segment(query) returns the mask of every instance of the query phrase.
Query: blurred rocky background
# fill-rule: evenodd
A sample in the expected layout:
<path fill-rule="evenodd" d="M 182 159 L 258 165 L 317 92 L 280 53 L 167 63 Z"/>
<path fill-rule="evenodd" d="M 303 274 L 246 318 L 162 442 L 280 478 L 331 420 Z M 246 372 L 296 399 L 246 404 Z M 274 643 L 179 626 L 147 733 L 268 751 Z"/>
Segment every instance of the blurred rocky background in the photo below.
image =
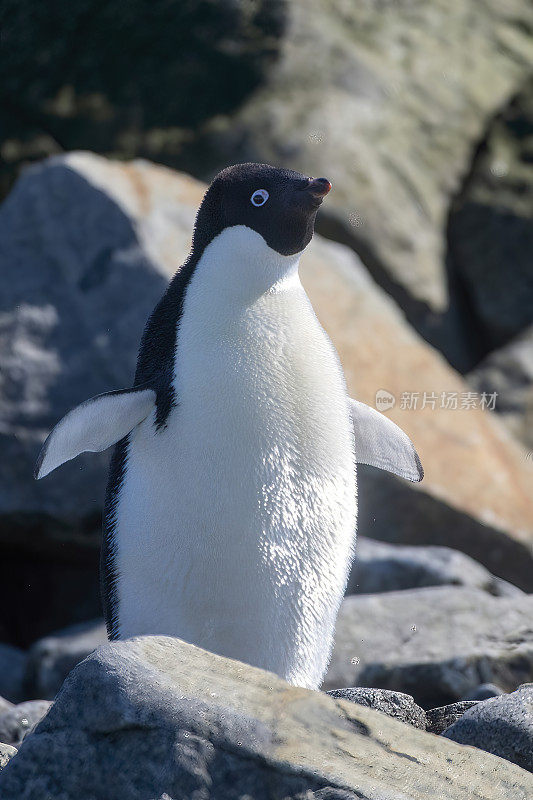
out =
<path fill-rule="evenodd" d="M 70 669 L 105 638 L 100 618 L 97 559 L 108 453 L 80 457 L 37 484 L 32 469 L 45 435 L 67 410 L 94 394 L 131 385 L 139 340 L 146 318 L 188 251 L 195 213 L 207 183 L 219 168 L 238 161 L 259 160 L 330 178 L 334 188 L 320 212 L 317 235 L 302 260 L 302 279 L 319 317 L 339 351 L 352 395 L 373 406 L 380 390 L 393 399 L 385 410 L 415 441 L 427 474 L 422 485 L 412 485 L 366 466 L 359 469 L 360 540 L 337 630 L 337 643 L 324 688 L 361 687 L 408 693 L 423 710 L 463 703 L 431 723 L 438 734 L 458 722 L 467 704 L 512 691 L 533 679 L 533 349 L 533 7 L 529 0 L 360 0 L 155 0 L 59 1 L 0 1 L 0 411 L 0 692 L 8 704 L 0 716 L 0 742 L 14 747 L 46 710 Z M 525 741 L 533 753 L 533 706 Z M 8 703 L 42 702 L 16 713 Z M 512 695 L 502 715 L 513 716 Z"/>

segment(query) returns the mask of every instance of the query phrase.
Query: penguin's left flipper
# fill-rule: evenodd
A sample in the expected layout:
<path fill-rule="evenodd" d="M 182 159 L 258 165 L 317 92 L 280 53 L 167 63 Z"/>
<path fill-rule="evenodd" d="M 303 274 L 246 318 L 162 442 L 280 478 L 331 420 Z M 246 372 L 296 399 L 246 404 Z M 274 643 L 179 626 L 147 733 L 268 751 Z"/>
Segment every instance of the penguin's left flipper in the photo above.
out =
<path fill-rule="evenodd" d="M 98 395 L 84 402 L 67 413 L 53 429 L 45 441 L 38 457 L 35 469 L 35 479 L 41 479 L 62 464 L 74 458 L 83 452 L 101 452 L 120 440 L 151 413 L 155 406 L 156 392 L 151 389 L 126 389 Z"/>
<path fill-rule="evenodd" d="M 424 473 L 420 459 L 410 439 L 397 425 L 384 415 L 371 407 L 350 398 L 350 407 L 355 436 L 356 462 L 366 464 L 383 469 L 408 480 L 418 482 L 423 479 Z"/>

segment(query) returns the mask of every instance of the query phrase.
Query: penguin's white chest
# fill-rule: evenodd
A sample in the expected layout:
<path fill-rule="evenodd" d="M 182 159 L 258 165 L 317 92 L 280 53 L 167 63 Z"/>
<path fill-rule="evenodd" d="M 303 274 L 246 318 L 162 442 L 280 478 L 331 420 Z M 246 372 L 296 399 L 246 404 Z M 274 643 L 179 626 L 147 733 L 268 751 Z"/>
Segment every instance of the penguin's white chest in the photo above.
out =
<path fill-rule="evenodd" d="M 210 650 L 272 670 L 295 683 L 316 688 L 327 665 L 336 614 L 341 601 L 355 535 L 356 509 L 355 461 L 346 388 L 336 354 L 317 321 L 297 277 L 296 264 L 285 275 L 286 261 L 280 261 L 280 279 L 269 292 L 248 283 L 239 263 L 232 280 L 219 283 L 215 264 L 200 264 L 188 289 L 178 332 L 174 376 L 176 402 L 165 427 L 156 432 L 150 417 L 131 433 L 126 473 L 117 506 L 116 551 L 120 636 L 155 633 L 174 635 Z M 260 279 L 271 283 L 267 258 Z"/>

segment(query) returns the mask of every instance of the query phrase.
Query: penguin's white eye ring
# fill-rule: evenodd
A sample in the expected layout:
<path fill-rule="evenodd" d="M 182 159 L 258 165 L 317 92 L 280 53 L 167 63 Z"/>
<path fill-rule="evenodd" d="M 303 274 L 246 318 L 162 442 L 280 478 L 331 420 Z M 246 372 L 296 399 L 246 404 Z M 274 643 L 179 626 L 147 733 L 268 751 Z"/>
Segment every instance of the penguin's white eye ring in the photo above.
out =
<path fill-rule="evenodd" d="M 265 204 L 269 198 L 269 194 L 267 190 L 263 189 L 258 190 L 254 191 L 250 199 L 250 201 L 255 207 L 259 207 Z"/>

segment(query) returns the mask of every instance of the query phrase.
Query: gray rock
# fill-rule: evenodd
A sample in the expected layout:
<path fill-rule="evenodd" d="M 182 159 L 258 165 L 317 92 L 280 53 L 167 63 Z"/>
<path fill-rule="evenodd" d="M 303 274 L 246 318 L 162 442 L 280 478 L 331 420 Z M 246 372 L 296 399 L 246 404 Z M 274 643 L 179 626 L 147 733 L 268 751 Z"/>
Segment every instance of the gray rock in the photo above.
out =
<path fill-rule="evenodd" d="M 494 597 L 481 590 L 465 587 L 441 586 L 370 595 L 354 595 L 344 599 L 337 621 L 334 650 L 323 688 L 327 690 L 350 685 L 376 687 L 409 693 L 422 708 L 434 708 L 456 702 L 483 682 L 494 682 L 510 692 L 526 680 L 533 680 L 533 632 L 530 624 L 533 611 L 533 596 Z"/>
<path fill-rule="evenodd" d="M 20 649 L 4 643 L 0 643 L 0 697 L 11 702 L 19 702 L 22 698 L 22 683 L 26 661 L 26 653 Z"/>
<path fill-rule="evenodd" d="M 2 770 L 13 756 L 17 753 L 17 749 L 11 745 L 0 743 L 0 770 Z"/>
<path fill-rule="evenodd" d="M 451 725 L 461 718 L 465 712 L 476 705 L 478 701 L 459 701 L 459 702 L 432 709 L 426 711 L 427 723 L 427 731 L 439 735 Z"/>
<path fill-rule="evenodd" d="M 68 673 L 84 658 L 97 647 L 107 641 L 105 625 L 100 619 L 94 621 L 70 627 L 53 635 L 44 638 L 35 643 L 29 650 L 24 679 L 25 697 L 32 698 L 54 699 Z"/>
<path fill-rule="evenodd" d="M 415 703 L 413 697 L 404 693 L 387 690 L 361 687 L 351 687 L 342 689 L 331 690 L 327 692 L 330 696 L 350 701 L 379 711 L 422 730 L 426 730 L 426 715 L 423 709 Z"/>
<path fill-rule="evenodd" d="M 491 683 L 483 683 L 467 694 L 462 700 L 483 700 L 504 694 L 504 692 L 498 685 Z"/>
<path fill-rule="evenodd" d="M 504 758 L 533 773 L 533 682 L 519 687 L 516 691 L 508 695 L 491 698 L 479 703 L 463 715 L 460 719 L 445 730 L 443 736 L 459 743 L 476 747 Z"/>
<path fill-rule="evenodd" d="M 358 536 L 355 560 L 348 581 L 346 594 L 368 594 L 446 584 L 469 586 L 482 589 L 496 596 L 509 596 L 522 594 L 520 589 L 492 575 L 481 565 L 465 554 L 447 547 L 433 546 L 411 546 L 386 543 Z"/>
<path fill-rule="evenodd" d="M 473 795 L 492 800 L 526 800 L 533 787 L 531 775 L 498 758 L 430 735 L 363 706 L 291 686 L 270 673 L 208 653 L 176 639 L 161 637 L 143 637 L 103 646 L 74 669 L 65 682 L 53 707 L 0 775 L 1 800 L 54 800 L 77 800 L 81 797 L 104 797 L 108 800 L 201 797 L 222 800 L 285 798 L 289 800 L 353 800 L 364 797 L 368 800 L 471 800 Z"/>
<path fill-rule="evenodd" d="M 46 714 L 51 706 L 51 702 L 44 700 L 35 700 L 21 703 L 8 711 L 4 712 L 0 717 L 0 742 L 18 747 L 24 738 L 34 729 L 37 724 Z"/>
<path fill-rule="evenodd" d="M 466 378 L 476 391 L 497 395 L 494 410 L 515 437 L 524 443 L 529 452 L 533 450 L 533 324 L 519 336 L 489 354 Z M 522 291 L 520 292 L 521 301 L 529 311 L 533 305 L 524 303 Z M 508 276 L 502 267 L 504 280 L 508 282 Z M 514 306 L 519 302 L 517 297 L 512 305 Z M 533 199 L 533 183 L 532 181 L 531 192 Z"/>

